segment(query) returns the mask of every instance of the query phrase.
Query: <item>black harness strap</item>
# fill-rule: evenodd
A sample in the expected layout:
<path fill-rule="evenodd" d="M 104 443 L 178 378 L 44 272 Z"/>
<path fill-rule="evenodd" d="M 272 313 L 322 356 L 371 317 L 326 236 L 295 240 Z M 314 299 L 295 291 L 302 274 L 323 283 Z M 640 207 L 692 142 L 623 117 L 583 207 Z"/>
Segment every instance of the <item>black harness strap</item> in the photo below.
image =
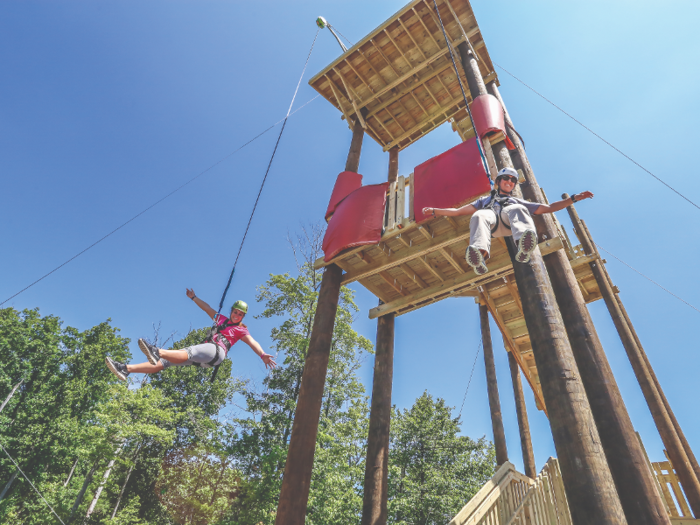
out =
<path fill-rule="evenodd" d="M 498 197 L 497 192 L 493 191 L 491 195 L 491 199 L 484 209 L 489 209 L 493 211 L 496 216 L 496 222 L 494 226 L 491 230 L 492 237 L 498 228 L 499 223 L 502 219 L 500 218 L 500 214 L 504 208 L 515 203 L 509 202 L 509 196 Z M 499 209 L 497 212 L 494 208 L 497 203 L 499 205 Z M 504 222 L 504 226 L 510 230 L 512 228 Z"/>

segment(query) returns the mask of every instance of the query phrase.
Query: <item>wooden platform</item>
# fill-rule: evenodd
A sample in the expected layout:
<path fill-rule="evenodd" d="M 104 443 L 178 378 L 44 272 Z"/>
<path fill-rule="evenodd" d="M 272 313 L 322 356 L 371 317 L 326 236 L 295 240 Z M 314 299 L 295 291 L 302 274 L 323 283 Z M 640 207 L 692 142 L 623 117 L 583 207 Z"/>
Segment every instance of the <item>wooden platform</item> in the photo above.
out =
<path fill-rule="evenodd" d="M 395 146 L 403 149 L 445 122 L 468 122 L 464 101 L 432 0 L 413 0 L 310 80 L 309 84 L 340 111 L 346 120 L 360 118 L 366 132 L 386 150 Z M 468 0 L 438 0 L 438 9 L 453 48 L 466 41 L 478 58 L 482 76 L 487 83 L 497 78 L 482 36 Z M 471 103 L 467 82 L 461 67 L 458 63 L 463 85 Z M 460 131 L 463 139 L 468 138 L 469 132 L 462 123 Z M 364 117 L 360 114 L 363 107 L 367 111 Z"/>
<path fill-rule="evenodd" d="M 390 313 L 401 315 L 450 297 L 471 297 L 487 306 L 502 333 L 506 348 L 513 353 L 534 392 L 538 408 L 545 409 L 540 383 L 522 310 L 522 304 L 513 275 L 513 267 L 503 239 L 493 239 L 491 256 L 487 263 L 490 272 L 481 276 L 475 274 L 465 260 L 465 252 L 470 239 L 469 224 L 470 216 L 452 218 L 438 217 L 418 226 L 411 215 L 413 207 L 410 177 L 401 177 L 390 186 L 384 232 L 378 244 L 348 249 L 327 263 L 322 259 L 316 260 L 315 267 L 320 268 L 332 263 L 336 264 L 344 270 L 343 284 L 358 282 L 385 303 L 370 310 L 369 317 L 374 318 Z M 539 244 L 539 250 L 544 255 L 563 248 L 570 260 L 583 295 L 587 303 L 600 299 L 601 295 L 589 265 L 596 257 L 585 255 L 580 246 L 573 246 L 564 229 L 555 218 L 560 236 Z"/>

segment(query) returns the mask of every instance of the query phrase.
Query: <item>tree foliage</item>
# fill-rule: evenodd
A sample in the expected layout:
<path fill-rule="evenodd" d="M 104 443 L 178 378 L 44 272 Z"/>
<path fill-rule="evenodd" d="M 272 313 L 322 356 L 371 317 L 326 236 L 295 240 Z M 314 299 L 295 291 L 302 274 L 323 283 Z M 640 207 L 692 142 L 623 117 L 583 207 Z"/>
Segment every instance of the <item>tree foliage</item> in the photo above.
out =
<path fill-rule="evenodd" d="M 108 320 L 84 331 L 64 326 L 58 316 L 41 316 L 38 310 L 0 309 L 0 402 L 18 382 L 23 381 L 0 415 L 0 441 L 65 522 L 92 525 L 163 525 L 172 523 L 236 525 L 273 524 L 322 275 L 312 264 L 319 255 L 323 230 L 312 225 L 291 243 L 297 262 L 296 271 L 272 276 L 258 288 L 257 300 L 264 306 L 260 318 L 280 320 L 271 333 L 272 347 L 281 365 L 258 384 L 232 376 L 231 361 L 225 360 L 214 383 L 209 368 L 171 367 L 155 375 L 120 383 L 103 364 L 107 355 L 121 362 L 130 360 L 129 343 Z M 389 523 L 402 524 L 446 523 L 494 472 L 494 452 L 489 442 L 460 436 L 458 423 L 443 399 L 433 400 L 426 391 L 410 409 L 394 409 L 391 433 L 389 492 Z M 352 329 L 357 309 L 352 290 L 342 287 L 340 295 L 320 419 L 307 513 L 308 524 L 331 525 L 360 522 L 369 414 L 368 398 L 357 372 L 373 351 L 370 341 Z M 35 525 L 56 524 L 55 517 L 6 457 L 0 455 L 0 523 Z M 180 349 L 204 340 L 207 328 L 193 330 L 172 346 Z"/>

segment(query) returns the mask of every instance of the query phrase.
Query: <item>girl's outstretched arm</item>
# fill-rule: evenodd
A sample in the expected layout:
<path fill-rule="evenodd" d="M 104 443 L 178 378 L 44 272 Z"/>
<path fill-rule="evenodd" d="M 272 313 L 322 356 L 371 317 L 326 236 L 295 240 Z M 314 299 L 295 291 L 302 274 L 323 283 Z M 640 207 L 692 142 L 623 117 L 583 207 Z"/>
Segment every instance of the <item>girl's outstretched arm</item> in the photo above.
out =
<path fill-rule="evenodd" d="M 247 335 L 241 338 L 241 340 L 250 346 L 250 347 L 255 353 L 261 357 L 265 364 L 266 368 L 274 368 L 278 365 L 274 360 L 273 356 L 264 352 L 261 346 L 257 341 L 253 339 L 251 335 Z"/>
<path fill-rule="evenodd" d="M 215 315 L 216 315 L 216 311 L 212 308 L 205 302 L 197 297 L 193 289 L 186 289 L 186 295 L 196 303 L 201 309 L 205 311 L 210 318 L 214 319 Z"/>

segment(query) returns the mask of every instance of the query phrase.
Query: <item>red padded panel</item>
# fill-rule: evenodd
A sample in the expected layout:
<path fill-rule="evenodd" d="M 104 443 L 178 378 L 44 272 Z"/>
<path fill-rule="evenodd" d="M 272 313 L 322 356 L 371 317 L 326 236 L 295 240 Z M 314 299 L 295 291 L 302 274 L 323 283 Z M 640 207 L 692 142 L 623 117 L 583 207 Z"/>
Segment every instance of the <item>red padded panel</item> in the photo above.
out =
<path fill-rule="evenodd" d="M 506 144 L 509 150 L 515 147 L 507 136 L 503 109 L 498 99 L 491 95 L 485 95 L 481 95 L 475 98 L 471 106 L 471 110 L 478 136 L 482 138 L 486 135 L 495 132 L 503 132 L 506 136 Z"/>
<path fill-rule="evenodd" d="M 490 180 L 485 169 L 474 137 L 443 153 L 421 164 L 414 169 L 414 214 L 416 222 L 421 222 L 433 217 L 424 215 L 422 211 L 424 207 L 448 208 L 460 206 L 471 201 L 475 196 L 491 191 Z"/>
<path fill-rule="evenodd" d="M 322 246 L 325 255 L 324 260 L 329 261 L 344 249 L 362 245 L 377 244 L 381 237 L 384 218 L 387 188 L 389 183 L 364 186 L 354 191 L 338 204 L 327 228 Z"/>
<path fill-rule="evenodd" d="M 339 203 L 341 201 L 351 193 L 362 186 L 362 175 L 349 171 L 344 171 L 339 174 L 336 181 L 325 216 L 327 222 Z"/>

